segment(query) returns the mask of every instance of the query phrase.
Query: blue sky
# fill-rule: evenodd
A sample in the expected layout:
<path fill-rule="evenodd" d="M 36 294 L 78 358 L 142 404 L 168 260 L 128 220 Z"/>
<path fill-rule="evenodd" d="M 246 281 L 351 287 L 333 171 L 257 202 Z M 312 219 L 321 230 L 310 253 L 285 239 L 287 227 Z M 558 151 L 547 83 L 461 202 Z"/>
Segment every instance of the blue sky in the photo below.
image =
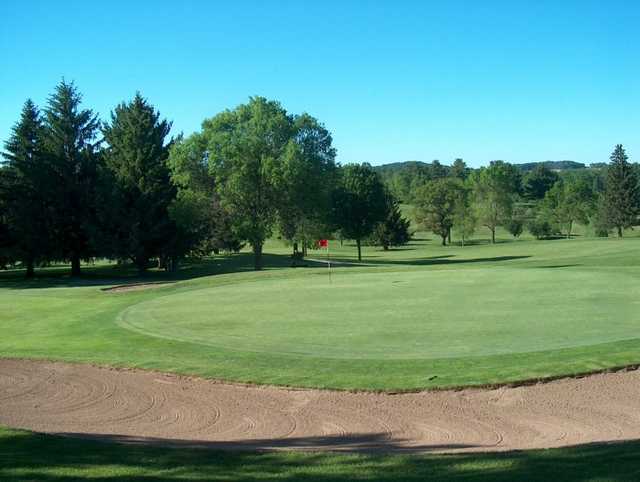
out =
<path fill-rule="evenodd" d="M 395 1 L 218 1 L 38 2 L 7 0 L 0 2 L 0 139 L 5 140 L 27 96 L 42 104 L 62 76 L 77 83 L 87 103 L 106 119 L 114 105 L 140 91 L 174 123 L 174 132 L 198 130 L 202 120 L 258 94 L 278 100 L 292 113 L 306 111 L 320 119 L 332 131 L 340 162 L 367 161 L 374 164 L 406 160 L 450 162 L 459 156 L 475 167 L 497 158 L 516 162 L 568 159 L 589 163 L 606 160 L 615 143 L 623 143 L 634 160 L 640 160 L 640 1 L 623 1 Z"/>

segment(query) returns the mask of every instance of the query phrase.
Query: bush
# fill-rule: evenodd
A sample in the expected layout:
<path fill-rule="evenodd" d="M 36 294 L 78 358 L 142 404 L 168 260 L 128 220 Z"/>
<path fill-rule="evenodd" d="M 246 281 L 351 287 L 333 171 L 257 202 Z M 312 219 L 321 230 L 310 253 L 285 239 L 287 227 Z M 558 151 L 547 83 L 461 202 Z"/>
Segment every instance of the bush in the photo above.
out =
<path fill-rule="evenodd" d="M 590 223 L 593 229 L 595 236 L 600 237 L 608 237 L 610 232 L 612 228 L 606 209 L 602 200 L 600 200 L 598 207 L 594 215 L 590 218 Z"/>
<path fill-rule="evenodd" d="M 518 219 L 512 219 L 507 222 L 505 226 L 508 232 L 512 235 L 517 238 L 518 237 L 522 234 L 523 230 L 523 226 L 524 224 L 522 220 Z"/>
<path fill-rule="evenodd" d="M 537 239 L 543 239 L 551 237 L 553 234 L 553 229 L 550 223 L 546 220 L 534 219 L 528 223 L 527 230 Z"/>

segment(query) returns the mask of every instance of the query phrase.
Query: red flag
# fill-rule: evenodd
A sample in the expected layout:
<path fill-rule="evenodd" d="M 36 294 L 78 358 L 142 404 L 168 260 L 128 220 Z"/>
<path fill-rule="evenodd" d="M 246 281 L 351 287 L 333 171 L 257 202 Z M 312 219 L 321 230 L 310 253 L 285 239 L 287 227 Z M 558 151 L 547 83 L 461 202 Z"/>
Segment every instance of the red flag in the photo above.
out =
<path fill-rule="evenodd" d="M 322 239 L 318 241 L 318 246 L 321 247 L 328 247 L 328 240 L 326 239 Z"/>

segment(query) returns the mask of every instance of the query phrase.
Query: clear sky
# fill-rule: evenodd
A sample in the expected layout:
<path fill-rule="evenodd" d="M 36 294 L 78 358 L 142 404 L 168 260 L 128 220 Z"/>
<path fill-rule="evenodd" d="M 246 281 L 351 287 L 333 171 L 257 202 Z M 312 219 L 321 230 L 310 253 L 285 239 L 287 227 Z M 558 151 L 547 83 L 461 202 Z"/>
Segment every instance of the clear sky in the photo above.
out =
<path fill-rule="evenodd" d="M 114 105 L 140 91 L 174 123 L 174 132 L 194 132 L 205 118 L 245 101 L 253 94 L 279 100 L 291 113 L 306 111 L 320 119 L 332 131 L 340 162 L 367 161 L 374 164 L 406 160 L 450 162 L 459 156 L 475 167 L 496 158 L 517 162 L 570 159 L 587 163 L 606 160 L 615 143 L 623 143 L 633 160 L 640 161 L 640 1 L 630 0 L 391 1 L 177 1 L 51 1 L 1 0 L 0 5 L 0 139 L 5 140 L 27 96 L 42 105 L 60 78 L 76 81 L 88 105 L 106 118 Z"/>

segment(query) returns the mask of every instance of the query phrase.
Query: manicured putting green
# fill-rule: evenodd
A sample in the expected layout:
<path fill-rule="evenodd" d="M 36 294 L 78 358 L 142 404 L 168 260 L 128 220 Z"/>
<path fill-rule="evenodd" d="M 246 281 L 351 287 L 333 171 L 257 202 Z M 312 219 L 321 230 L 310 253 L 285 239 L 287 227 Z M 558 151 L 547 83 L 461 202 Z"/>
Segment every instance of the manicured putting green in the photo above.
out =
<path fill-rule="evenodd" d="M 632 278 L 618 271 L 595 272 L 567 267 L 549 268 L 503 268 L 492 266 L 487 268 L 462 270 L 402 270 L 395 272 L 352 273 L 346 268 L 334 275 L 331 284 L 324 273 L 306 279 L 280 278 L 226 285 L 166 295 L 128 307 L 117 317 L 120 325 L 146 335 L 237 351 L 343 359 L 436 359 L 534 352 L 584 346 L 637 338 L 640 325 L 640 285 Z"/>

